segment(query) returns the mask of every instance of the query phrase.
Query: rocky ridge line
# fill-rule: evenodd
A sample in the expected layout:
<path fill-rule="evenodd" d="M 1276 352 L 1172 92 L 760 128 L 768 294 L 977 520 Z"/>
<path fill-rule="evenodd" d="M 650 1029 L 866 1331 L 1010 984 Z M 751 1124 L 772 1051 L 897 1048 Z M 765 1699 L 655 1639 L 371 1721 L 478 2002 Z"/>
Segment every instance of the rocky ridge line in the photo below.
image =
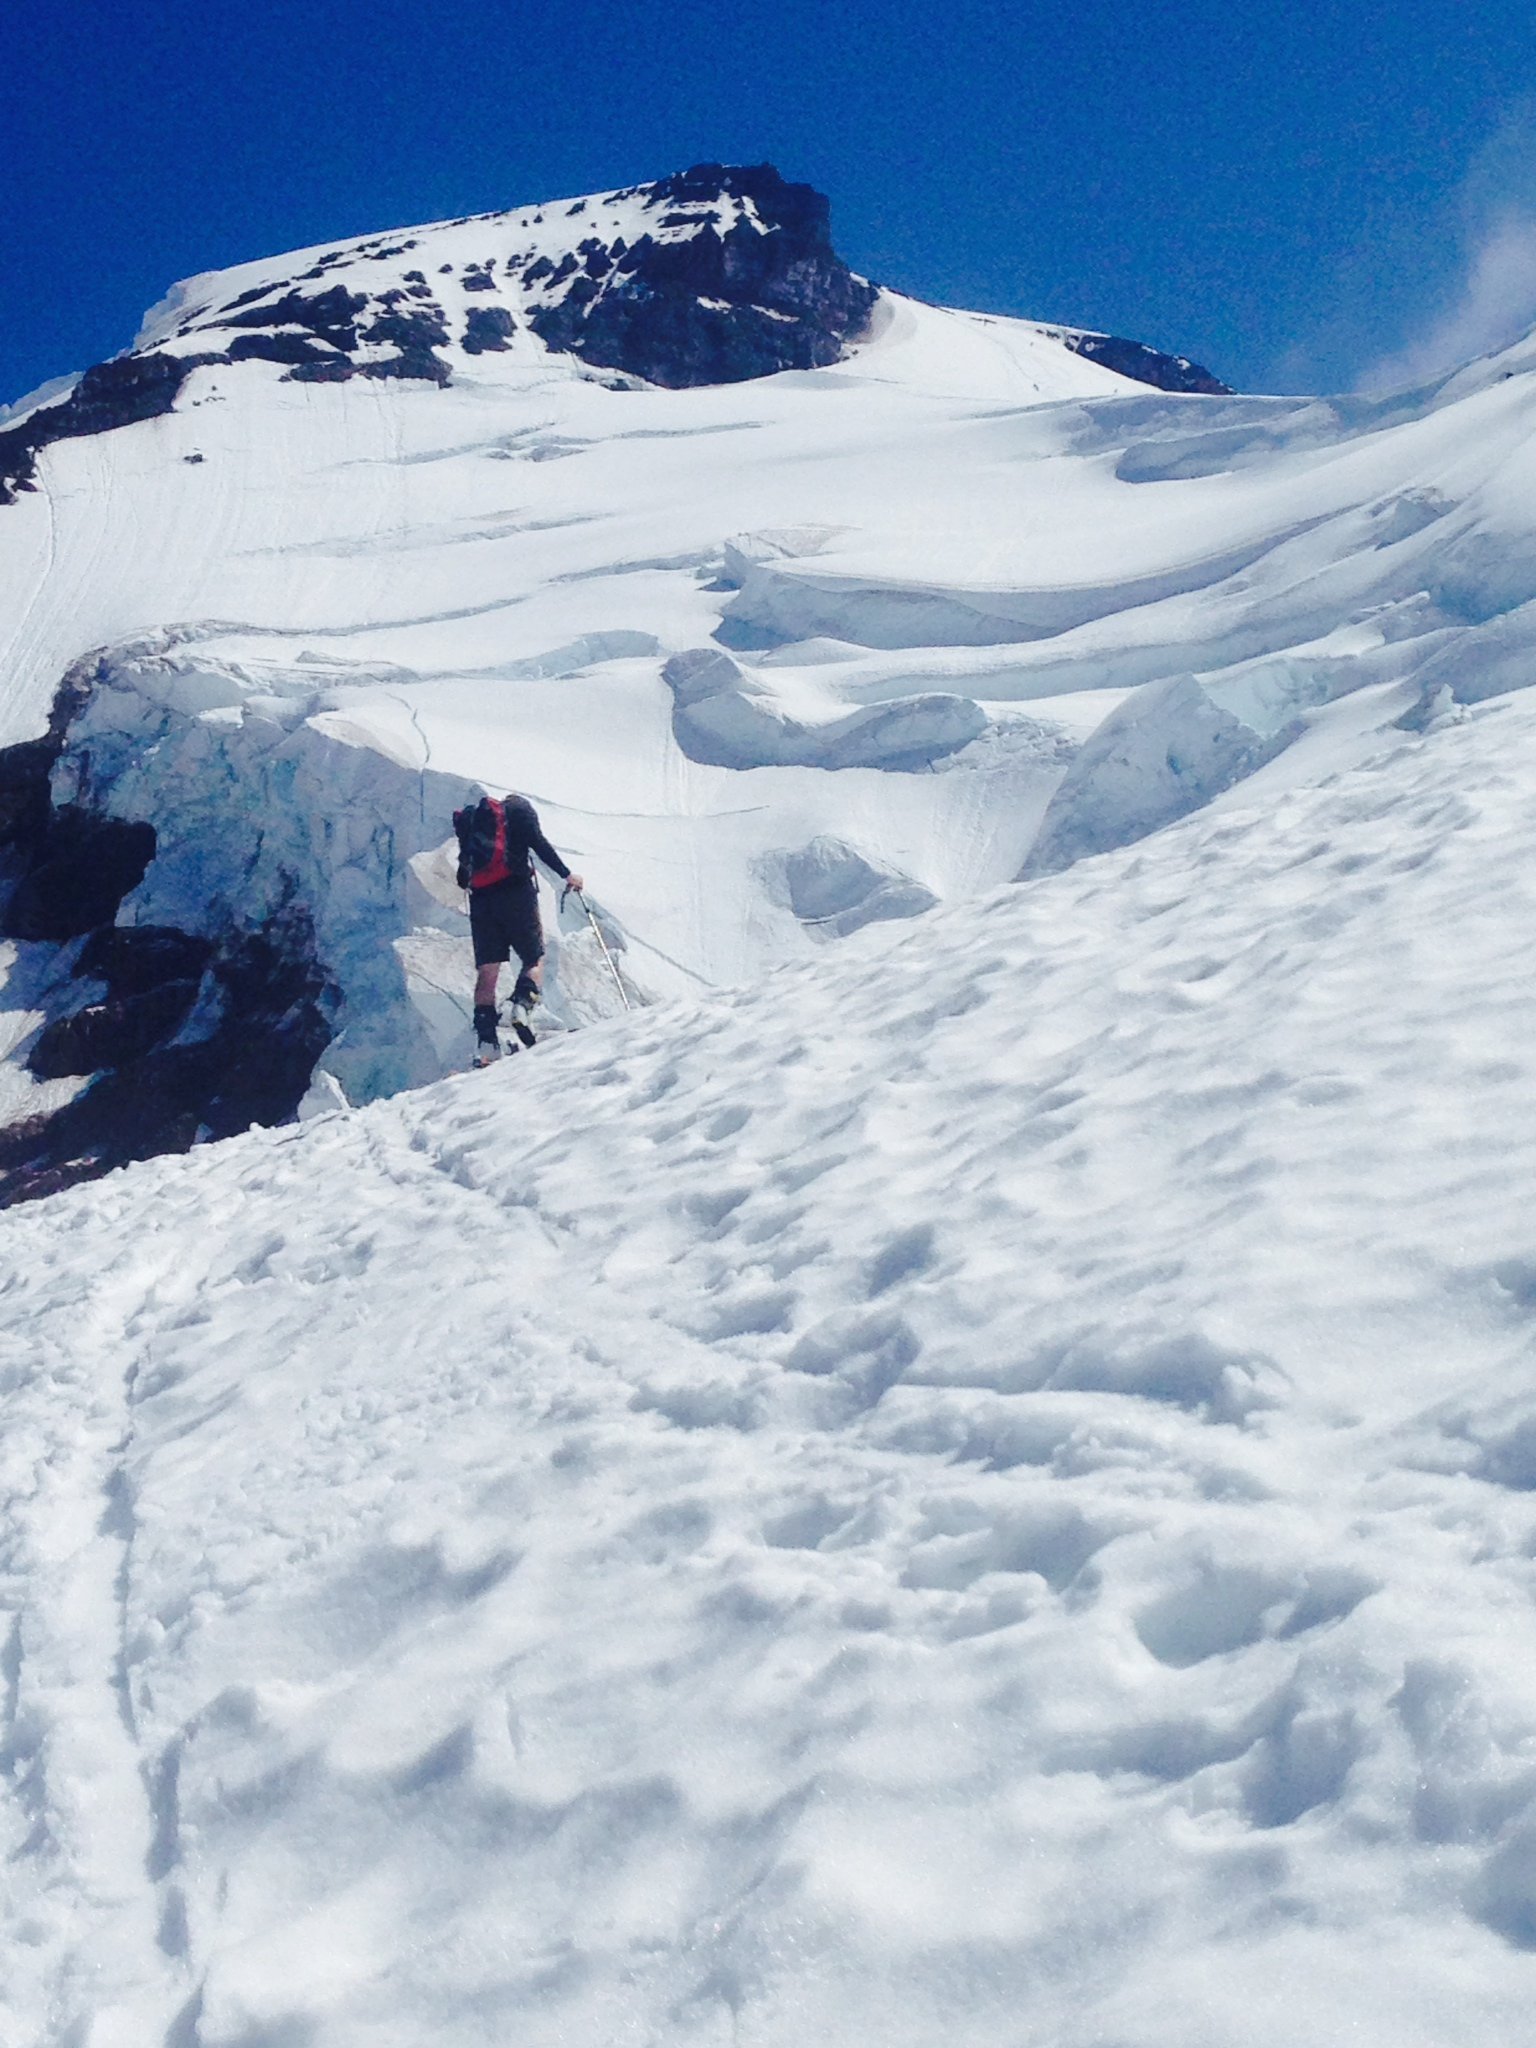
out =
<path fill-rule="evenodd" d="M 786 181 L 771 164 L 743 167 L 711 163 L 604 195 L 444 223 L 398 237 L 378 236 L 325 251 L 305 268 L 252 284 L 226 301 L 197 304 L 156 345 L 92 367 L 67 396 L 0 431 L 0 505 L 35 487 L 37 455 L 45 446 L 150 419 L 172 410 L 191 370 L 263 360 L 300 383 L 403 378 L 446 386 L 458 365 L 511 348 L 520 332 L 599 370 L 671 389 L 723 384 L 835 364 L 866 329 L 878 287 L 852 272 L 832 246 L 829 201 L 807 184 Z M 1053 328 L 1062 346 L 1139 382 L 1174 392 L 1224 393 L 1229 389 L 1199 365 L 1120 337 Z M 433 244 L 443 233 L 485 225 L 484 251 L 469 261 L 435 262 Z"/>

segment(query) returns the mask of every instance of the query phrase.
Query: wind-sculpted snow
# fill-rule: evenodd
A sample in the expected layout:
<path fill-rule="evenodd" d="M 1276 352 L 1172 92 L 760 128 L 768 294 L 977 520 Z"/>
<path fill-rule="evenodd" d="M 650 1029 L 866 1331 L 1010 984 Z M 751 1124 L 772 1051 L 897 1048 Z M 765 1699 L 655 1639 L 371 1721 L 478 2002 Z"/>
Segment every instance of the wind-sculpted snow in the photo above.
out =
<path fill-rule="evenodd" d="M 1316 734 L 1167 831 L 1053 877 L 852 937 L 754 988 L 646 1010 L 484 1075 L 142 1166 L 4 1218 L 3 1546 L 0 2032 L 9 2040 L 339 2048 L 646 2043 L 1011 2048 L 1505 2044 L 1524 2029 L 1536 1941 L 1530 1364 L 1536 1284 L 1529 971 L 1536 713 L 1518 696 L 1405 732 L 1379 727 L 1313 782 L 1279 780 Z"/>
<path fill-rule="evenodd" d="M 785 765 L 906 770 L 929 767 L 980 737 L 989 723 L 978 705 L 964 698 L 934 694 L 908 695 L 896 703 L 870 707 L 814 723 L 787 715 L 770 689 L 749 680 L 732 658 L 717 647 L 688 650 L 669 659 L 662 672 L 674 696 L 673 732 L 683 753 L 697 762 L 738 769 Z"/>
<path fill-rule="evenodd" d="M 842 937 L 870 923 L 919 914 L 933 907 L 937 899 L 923 886 L 902 873 L 866 860 L 854 847 L 830 835 L 820 835 L 805 846 L 765 864 L 771 894 L 785 894 L 797 919 L 831 937 Z"/>

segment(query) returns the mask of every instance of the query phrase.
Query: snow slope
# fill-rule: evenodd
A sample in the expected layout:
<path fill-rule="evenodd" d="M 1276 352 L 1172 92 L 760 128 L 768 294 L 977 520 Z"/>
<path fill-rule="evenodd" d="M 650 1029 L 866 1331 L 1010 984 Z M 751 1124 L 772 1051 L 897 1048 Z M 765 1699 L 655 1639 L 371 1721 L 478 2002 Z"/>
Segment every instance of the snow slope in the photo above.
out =
<path fill-rule="evenodd" d="M 0 510 L 0 738 L 32 738 L 70 664 L 100 648 L 108 682 L 73 728 L 55 794 L 158 826 L 161 852 L 119 921 L 256 928 L 298 894 L 338 997 L 327 1064 L 356 1100 L 434 1076 L 458 1063 L 463 1035 L 462 914 L 440 855 L 452 806 L 481 780 L 527 788 L 627 943 L 636 983 L 659 997 L 818 954 L 835 934 L 796 910 L 785 872 L 813 846 L 842 845 L 850 889 L 867 873 L 894 881 L 900 902 L 947 900 L 1156 826 L 1263 760 L 1334 699 L 1388 682 L 1458 691 L 1524 679 L 1530 582 L 1530 379 L 1525 356 L 1393 406 L 1153 394 L 1066 350 L 1053 330 L 928 308 L 887 293 L 841 364 L 725 386 L 663 391 L 595 370 L 517 327 L 499 354 L 440 348 L 452 381 L 295 382 L 279 364 L 251 359 L 194 369 L 171 414 L 45 448 L 36 493 Z M 493 229 L 476 221 L 341 249 L 324 277 L 384 295 L 429 274 L 452 335 Z M 206 350 L 219 302 L 279 291 L 315 251 L 182 286 L 145 337 L 170 352 Z M 1091 752 L 1052 804 L 1080 743 L 1125 696 L 1154 772 Z M 705 704 L 680 701 L 671 664 L 704 648 L 719 655 Z M 339 851 L 323 828 L 342 803 L 350 826 Z M 526 242 L 532 225 L 505 215 L 496 232 Z M 73 1002 L 63 961 L 48 1001 Z"/>
<path fill-rule="evenodd" d="M 4 1217 L 4 1876 L 0 2036 L 94 2048 L 417 2048 L 417 2044 L 890 2048 L 1292 2048 L 1300 2040 L 1411 2048 L 1521 2039 L 1536 1977 L 1532 1324 L 1536 1174 L 1527 931 L 1536 907 L 1536 709 L 1519 696 L 1346 738 L 1285 787 L 1280 763 L 1143 844 L 892 927 L 742 988 L 596 1027 L 497 1071 L 139 1167 Z"/>
<path fill-rule="evenodd" d="M 181 288 L 147 330 L 152 350 L 206 355 L 212 329 L 274 338 L 291 356 L 199 363 L 162 414 L 42 447 L 34 490 L 0 507 L 0 743 L 59 733 L 52 801 L 157 832 L 118 924 L 181 958 L 185 1050 L 218 1007 L 185 960 L 301 912 L 328 985 L 327 1067 L 366 1106 L 162 1158 L 0 1217 L 0 2039 L 65 2048 L 801 2048 L 1249 2048 L 1435 2048 L 1521 2039 L 1536 1949 L 1536 1727 L 1532 1707 L 1532 1058 L 1525 940 L 1533 905 L 1533 344 L 1384 403 L 1227 398 L 1142 391 L 1040 329 L 881 297 L 840 361 L 733 384 L 667 389 L 547 348 L 530 323 L 561 250 L 509 215 L 290 257 Z M 460 1077 L 468 947 L 443 853 L 450 807 L 480 782 L 525 788 L 592 886 L 646 1010 L 620 1019 L 574 924 L 555 947 L 551 1010 L 584 1030 L 490 1074 Z M 6 940 L 0 1107 L 8 1119 L 85 1100 L 87 1076 L 27 1070 L 45 1024 L 103 1011 L 94 938 Z M 323 263 L 322 287 L 397 313 L 419 268 L 447 339 L 355 339 L 341 372 L 343 316 L 219 328 Z M 506 348 L 465 347 L 493 298 Z"/>
<path fill-rule="evenodd" d="M 835 934 L 820 913 L 798 914 L 789 869 L 832 849 L 839 929 L 1012 873 L 1082 721 L 1073 711 L 994 724 L 961 690 L 886 683 L 872 704 L 817 665 L 747 678 L 757 725 L 705 765 L 677 743 L 666 662 L 711 642 L 728 601 L 729 560 L 818 547 L 901 499 L 915 476 L 914 435 L 945 432 L 983 396 L 1016 401 L 1136 388 L 1039 330 L 884 300 L 855 364 L 739 384 L 666 391 L 550 351 L 527 324 L 530 287 L 498 300 L 513 325 L 501 349 L 469 351 L 460 321 L 485 307 L 497 250 L 539 239 L 534 220 L 508 215 L 257 264 L 181 286 L 145 325 L 146 361 L 195 361 L 170 413 L 43 447 L 34 492 L 0 508 L 0 741 L 26 742 L 42 731 L 61 681 L 92 651 L 94 684 L 53 775 L 54 801 L 156 825 L 159 853 L 118 919 L 217 939 L 302 907 L 334 997 L 328 1066 L 355 1100 L 433 1078 L 462 1064 L 469 994 L 463 910 L 444 851 L 451 809 L 484 780 L 528 789 L 557 842 L 585 869 L 639 989 L 666 995 L 820 950 Z M 442 374 L 306 382 L 271 360 L 205 361 L 213 344 L 327 347 L 299 327 L 222 327 L 320 288 L 400 313 L 430 274 Z M 72 1084 L 33 1078 L 22 1065 L 43 1021 L 102 998 L 63 955 L 14 963 L 7 1030 L 10 1114 L 53 1110 Z M 557 951 L 550 1013 L 568 1024 L 602 1012 L 602 986 Z M 566 229 L 623 238 L 639 202 Z M 979 735 L 978 776 L 914 773 L 949 761 Z M 367 372 L 389 349 L 363 340 L 352 351 Z"/>
<path fill-rule="evenodd" d="M 463 1061 L 469 991 L 463 915 L 445 851 L 451 809 L 483 782 L 524 788 L 592 887 L 637 992 L 659 999 L 821 956 L 851 929 L 1068 863 L 1157 828 L 1320 731 L 1319 749 L 1440 701 L 1521 686 L 1531 675 L 1531 348 L 1385 404 L 1154 393 L 1071 350 L 1064 330 L 943 310 L 880 292 L 865 332 L 819 368 L 673 390 L 552 350 L 533 323 L 564 308 L 588 261 L 651 237 L 661 262 L 761 235 L 734 173 L 679 214 L 659 211 L 672 184 L 363 239 L 190 280 L 147 319 L 144 362 L 195 362 L 168 413 L 43 447 L 34 492 L 0 508 L 0 742 L 30 741 L 83 656 L 96 678 L 52 775 L 55 801 L 156 826 L 158 853 L 117 919 L 218 941 L 301 912 L 327 992 L 325 1068 L 356 1101 L 436 1078 Z M 5 1114 L 51 1112 L 88 1077 L 40 1078 L 25 1065 L 45 1024 L 104 999 L 64 951 L 14 957 L 3 1022 Z M 613 1004 L 576 950 L 555 949 L 550 1015 L 580 1025 Z M 471 315 L 504 314 L 495 348 L 472 342 Z M 248 346 L 297 352 L 293 361 L 206 358 Z M 771 327 L 791 317 L 761 304 L 735 310 Z"/>

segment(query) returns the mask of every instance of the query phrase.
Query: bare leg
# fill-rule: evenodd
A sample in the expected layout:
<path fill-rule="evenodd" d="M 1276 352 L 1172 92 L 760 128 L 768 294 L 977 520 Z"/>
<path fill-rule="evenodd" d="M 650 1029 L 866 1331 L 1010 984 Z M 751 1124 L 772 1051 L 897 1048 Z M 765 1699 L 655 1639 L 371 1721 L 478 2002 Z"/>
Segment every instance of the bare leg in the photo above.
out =
<path fill-rule="evenodd" d="M 474 996 L 475 1007 L 493 1006 L 496 1001 L 500 962 L 486 962 L 477 971 Z"/>

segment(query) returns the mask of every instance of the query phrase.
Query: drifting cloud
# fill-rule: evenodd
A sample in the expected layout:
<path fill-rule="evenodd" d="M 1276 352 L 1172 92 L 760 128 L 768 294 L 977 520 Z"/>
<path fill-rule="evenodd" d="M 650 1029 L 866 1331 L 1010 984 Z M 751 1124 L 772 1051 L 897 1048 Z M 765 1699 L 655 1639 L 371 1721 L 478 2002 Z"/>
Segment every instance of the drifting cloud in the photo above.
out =
<path fill-rule="evenodd" d="M 1375 393 L 1421 384 L 1515 341 L 1536 325 L 1536 100 L 1524 100 L 1512 109 L 1471 165 L 1455 201 L 1462 258 L 1451 291 L 1430 314 L 1424 330 L 1402 349 L 1372 364 L 1359 379 L 1360 390 Z"/>

